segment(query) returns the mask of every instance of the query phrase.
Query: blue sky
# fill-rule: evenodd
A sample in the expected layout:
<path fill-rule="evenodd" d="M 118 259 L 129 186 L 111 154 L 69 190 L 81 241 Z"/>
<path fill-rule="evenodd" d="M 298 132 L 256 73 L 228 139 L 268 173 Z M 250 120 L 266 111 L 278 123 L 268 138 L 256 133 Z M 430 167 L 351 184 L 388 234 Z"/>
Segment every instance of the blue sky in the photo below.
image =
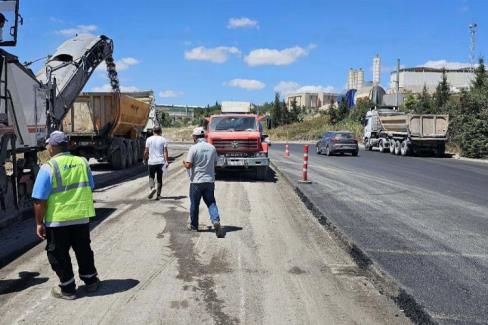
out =
<path fill-rule="evenodd" d="M 408 67 L 444 60 L 451 66 L 469 62 L 469 23 L 478 23 L 477 55 L 488 55 L 488 1 L 451 0 L 327 1 L 268 1 L 264 0 L 214 1 L 175 1 L 171 0 L 109 1 L 23 0 L 19 6 L 25 23 L 19 30 L 18 46 L 7 50 L 19 56 L 22 62 L 42 57 L 50 53 L 65 40 L 79 32 L 107 35 L 114 40 L 115 48 L 114 58 L 118 61 L 121 84 L 125 89 L 154 90 L 158 103 L 173 104 L 204 105 L 223 100 L 243 100 L 259 103 L 272 100 L 275 91 L 279 90 L 283 93 L 300 89 L 318 89 L 342 91 L 346 85 L 348 68 L 364 68 L 366 80 L 371 80 L 372 59 L 376 53 L 381 55 L 383 70 L 381 83 L 386 88 L 389 83 L 389 72 L 396 64 L 396 58 L 400 58 L 403 65 Z M 108 82 L 104 74 L 99 72 L 93 75 L 85 90 L 100 90 L 106 88 Z"/>

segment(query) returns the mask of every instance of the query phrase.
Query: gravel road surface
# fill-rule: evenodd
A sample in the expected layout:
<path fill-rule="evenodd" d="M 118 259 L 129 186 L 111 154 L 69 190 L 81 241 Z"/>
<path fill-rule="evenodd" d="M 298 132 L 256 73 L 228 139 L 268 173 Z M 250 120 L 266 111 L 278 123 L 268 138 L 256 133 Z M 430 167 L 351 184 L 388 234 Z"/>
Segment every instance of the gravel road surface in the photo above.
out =
<path fill-rule="evenodd" d="M 79 289 L 79 299 L 72 301 L 61 301 L 50 297 L 49 290 L 57 281 L 47 261 L 42 243 L 0 270 L 0 324 L 359 324 L 409 324 L 410 322 L 390 299 L 380 294 L 328 232 L 321 227 L 283 179 L 273 173 L 267 182 L 255 182 L 250 175 L 235 177 L 227 173 L 221 176 L 216 185 L 216 195 L 226 232 L 225 238 L 219 240 L 209 227 L 208 214 L 202 203 L 200 224 L 202 231 L 193 234 L 185 229 L 188 219 L 188 178 L 178 164 L 174 164 L 163 188 L 163 200 L 147 200 L 147 181 L 145 176 L 96 191 L 97 220 L 93 223 L 92 244 L 102 283 L 98 293 L 86 294 L 82 285 Z"/>

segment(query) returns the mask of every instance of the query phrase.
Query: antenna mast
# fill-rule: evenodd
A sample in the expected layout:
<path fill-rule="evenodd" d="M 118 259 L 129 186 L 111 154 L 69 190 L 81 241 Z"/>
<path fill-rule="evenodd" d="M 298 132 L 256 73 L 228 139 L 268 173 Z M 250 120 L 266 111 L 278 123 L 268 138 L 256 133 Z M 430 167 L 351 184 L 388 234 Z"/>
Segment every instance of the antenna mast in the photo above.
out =
<path fill-rule="evenodd" d="M 471 40 L 470 45 L 470 60 L 471 70 L 474 71 L 475 62 L 476 48 L 476 35 L 477 27 L 478 27 L 476 23 L 473 23 L 469 25 L 469 27 Z"/>

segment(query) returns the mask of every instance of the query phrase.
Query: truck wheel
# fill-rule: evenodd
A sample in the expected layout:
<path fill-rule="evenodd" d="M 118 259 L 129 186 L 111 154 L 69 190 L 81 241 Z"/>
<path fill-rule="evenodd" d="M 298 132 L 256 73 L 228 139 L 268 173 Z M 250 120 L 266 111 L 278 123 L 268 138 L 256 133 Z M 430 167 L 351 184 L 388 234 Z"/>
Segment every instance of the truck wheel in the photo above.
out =
<path fill-rule="evenodd" d="M 266 180 L 268 175 L 268 166 L 259 166 L 257 167 L 256 168 L 256 178 L 259 180 Z"/>
<path fill-rule="evenodd" d="M 394 150 L 395 146 L 395 142 L 394 140 L 390 140 L 389 143 L 389 152 L 393 155 L 395 154 Z"/>
<path fill-rule="evenodd" d="M 445 143 L 443 143 L 438 145 L 435 151 L 436 156 L 439 157 L 444 157 L 445 153 Z"/>
<path fill-rule="evenodd" d="M 122 141 L 118 139 L 114 139 L 114 145 L 117 145 L 118 147 L 112 154 L 112 160 L 111 158 L 113 168 L 118 170 L 127 168 L 126 167 L 127 156 L 126 152 L 127 153 L 126 147 L 124 141 Z"/>
<path fill-rule="evenodd" d="M 379 142 L 378 146 L 379 148 L 379 152 L 381 153 L 385 153 L 386 151 L 385 144 L 383 139 L 380 139 Z"/>
<path fill-rule="evenodd" d="M 407 143 L 407 141 L 402 141 L 401 145 L 400 152 L 402 156 L 406 156 L 410 155 L 410 149 Z"/>
<path fill-rule="evenodd" d="M 398 139 L 396 142 L 395 140 L 394 150 L 394 154 L 396 155 L 400 155 L 401 145 L 400 141 Z"/>
<path fill-rule="evenodd" d="M 129 168 L 132 166 L 133 162 L 133 156 L 132 147 L 129 141 L 124 141 L 124 143 L 126 147 L 126 167 Z"/>

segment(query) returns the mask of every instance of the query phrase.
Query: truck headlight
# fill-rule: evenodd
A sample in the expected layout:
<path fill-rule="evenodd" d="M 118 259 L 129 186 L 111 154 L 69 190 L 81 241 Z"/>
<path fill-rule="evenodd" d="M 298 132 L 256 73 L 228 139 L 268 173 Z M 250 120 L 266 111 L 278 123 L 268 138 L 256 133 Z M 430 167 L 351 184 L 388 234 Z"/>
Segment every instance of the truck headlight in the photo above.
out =
<path fill-rule="evenodd" d="M 267 157 L 267 153 L 263 152 L 259 152 L 254 156 L 259 157 Z"/>

